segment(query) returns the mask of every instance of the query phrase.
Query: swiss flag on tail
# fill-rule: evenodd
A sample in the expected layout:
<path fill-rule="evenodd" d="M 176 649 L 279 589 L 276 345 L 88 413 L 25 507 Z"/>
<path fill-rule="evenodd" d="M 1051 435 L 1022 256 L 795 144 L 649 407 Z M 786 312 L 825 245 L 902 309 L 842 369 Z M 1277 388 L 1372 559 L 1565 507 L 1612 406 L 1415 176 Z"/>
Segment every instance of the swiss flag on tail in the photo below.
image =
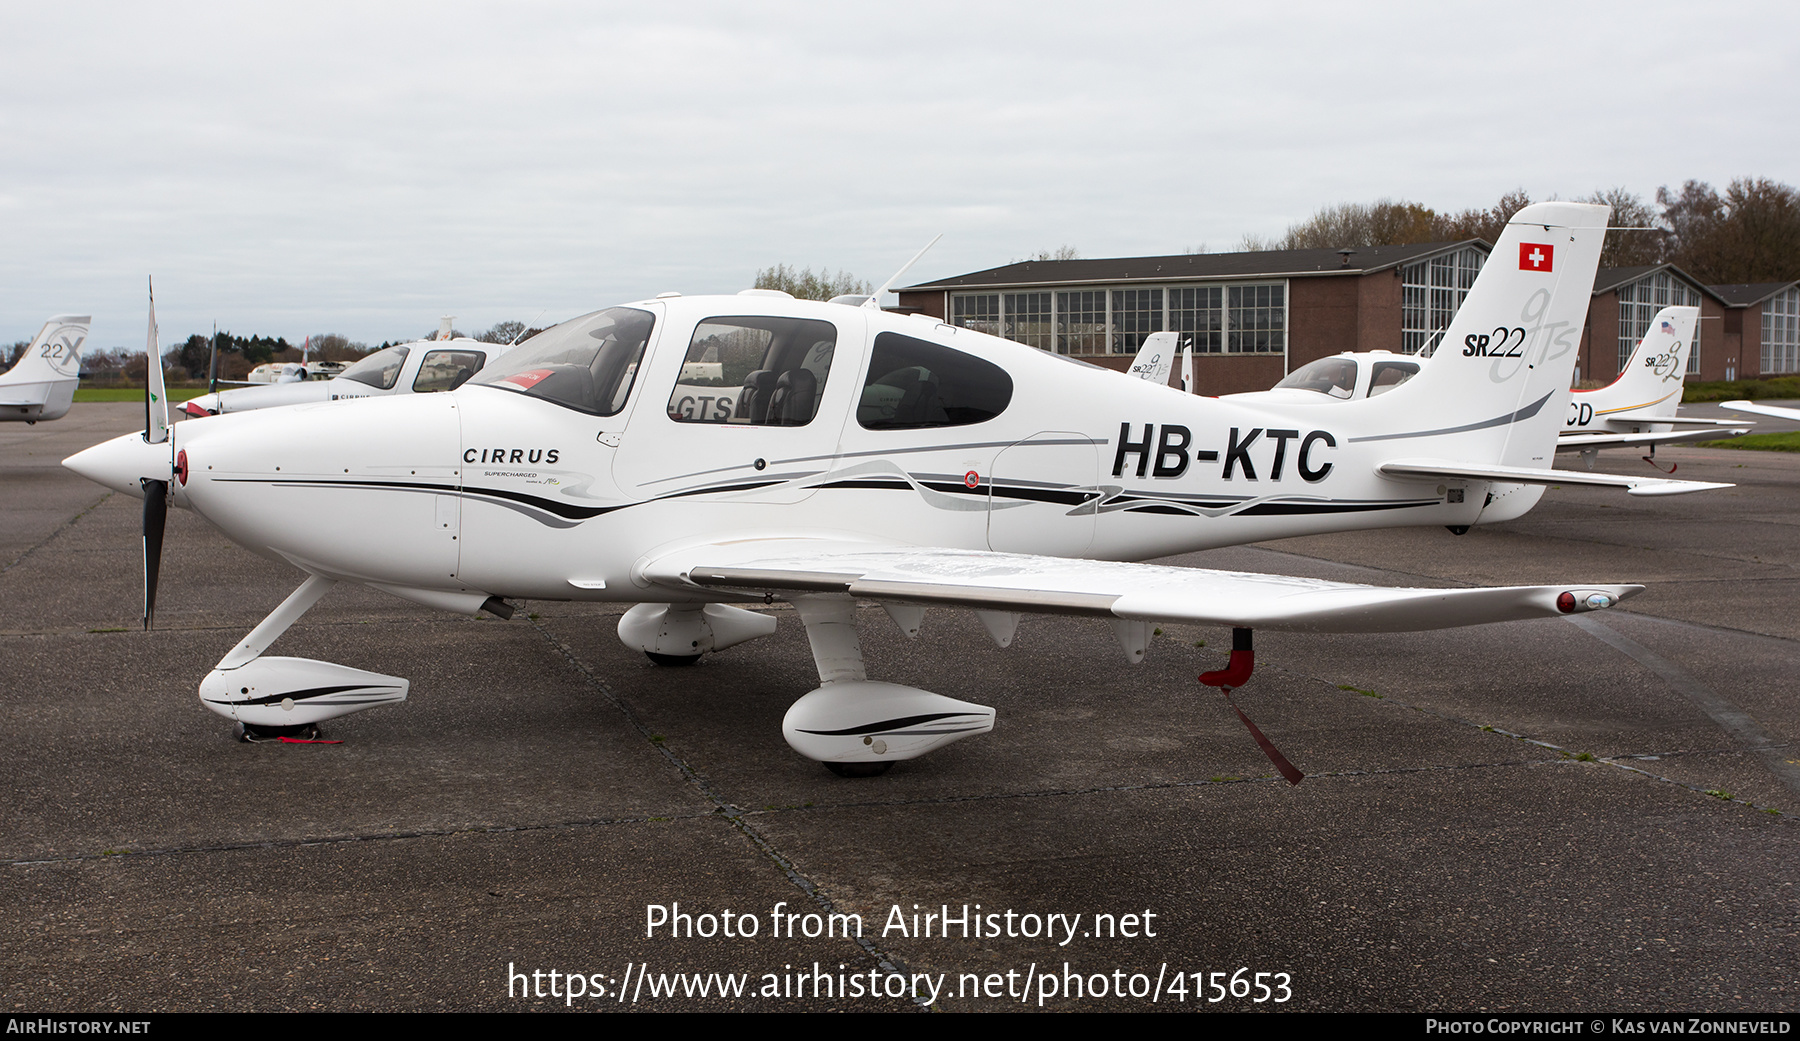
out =
<path fill-rule="evenodd" d="M 1553 244 L 1522 242 L 1519 248 L 1519 266 L 1521 270 L 1549 272 L 1553 270 Z"/>

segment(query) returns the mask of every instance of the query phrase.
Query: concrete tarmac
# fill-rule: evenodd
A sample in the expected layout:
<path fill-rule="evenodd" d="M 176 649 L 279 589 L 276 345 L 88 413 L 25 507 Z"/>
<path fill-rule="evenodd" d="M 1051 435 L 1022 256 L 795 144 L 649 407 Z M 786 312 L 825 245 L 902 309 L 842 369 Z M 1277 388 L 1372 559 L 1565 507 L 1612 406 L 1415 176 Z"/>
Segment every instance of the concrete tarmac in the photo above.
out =
<path fill-rule="evenodd" d="M 1235 701 L 1309 778 L 1297 788 L 1281 782 L 1224 699 L 1193 677 L 1224 662 L 1228 631 L 1169 626 L 1134 668 L 1099 621 L 1029 616 L 1005 651 L 965 611 L 933 609 L 914 643 L 872 605 L 861 612 L 870 675 L 996 706 L 997 729 L 870 779 L 840 780 L 789 750 L 779 732 L 784 710 L 818 683 L 801 625 L 778 604 L 779 632 L 681 669 L 656 668 L 616 639 L 618 607 L 529 602 L 511 622 L 450 616 L 367 590 L 334 590 L 272 649 L 410 677 L 411 701 L 327 723 L 328 745 L 239 745 L 195 693 L 213 663 L 298 584 L 300 573 L 238 548 L 184 510 L 170 514 L 155 632 L 140 631 L 139 504 L 60 469 L 63 456 L 142 423 L 138 405 L 79 405 L 61 422 L 0 425 L 0 821 L 0 999 L 9 1011 L 668 1009 L 1794 1011 L 1800 991 L 1800 704 L 1800 454 L 1663 448 L 1679 477 L 1737 482 L 1726 491 L 1639 500 L 1614 491 L 1554 488 L 1525 519 L 1468 533 L 1414 529 L 1297 539 L 1180 557 L 1176 563 L 1410 585 L 1622 581 L 1650 587 L 1620 610 L 1569 619 L 1371 638 L 1259 633 L 1257 672 Z M 676 904 L 696 935 L 647 934 L 647 915 Z M 1612 451 L 1599 469 L 1641 472 L 1636 452 Z"/>

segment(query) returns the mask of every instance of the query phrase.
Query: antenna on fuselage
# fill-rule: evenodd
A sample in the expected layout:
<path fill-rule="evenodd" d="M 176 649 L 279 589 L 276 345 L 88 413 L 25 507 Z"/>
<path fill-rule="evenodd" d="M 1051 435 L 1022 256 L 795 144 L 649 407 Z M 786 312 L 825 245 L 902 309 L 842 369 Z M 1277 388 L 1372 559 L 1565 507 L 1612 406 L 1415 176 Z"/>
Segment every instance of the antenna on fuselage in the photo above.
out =
<path fill-rule="evenodd" d="M 535 326 L 536 321 L 540 319 L 547 309 L 540 309 L 540 311 L 531 324 L 521 328 L 506 346 L 509 348 L 517 344 L 519 340 L 525 333 L 529 329 Z"/>
<path fill-rule="evenodd" d="M 884 283 L 864 302 L 862 306 L 876 310 L 880 309 L 879 301 L 882 295 L 886 292 L 931 248 L 944 236 L 940 232 L 910 260 L 897 271 Z"/>

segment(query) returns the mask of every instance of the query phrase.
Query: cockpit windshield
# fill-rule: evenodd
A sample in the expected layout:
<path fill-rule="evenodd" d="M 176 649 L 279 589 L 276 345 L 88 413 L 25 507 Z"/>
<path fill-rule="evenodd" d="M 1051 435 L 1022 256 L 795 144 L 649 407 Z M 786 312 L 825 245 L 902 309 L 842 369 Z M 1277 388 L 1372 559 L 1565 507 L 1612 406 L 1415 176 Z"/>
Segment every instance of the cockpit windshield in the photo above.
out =
<path fill-rule="evenodd" d="M 618 415 L 626 403 L 653 327 L 654 315 L 636 308 L 615 307 L 571 320 L 540 333 L 505 354 L 468 382 L 472 385 L 493 386 L 542 398 L 592 414 L 604 416 Z"/>
<path fill-rule="evenodd" d="M 1341 399 L 1350 399 L 1355 391 L 1357 375 L 1357 363 L 1354 359 L 1339 357 L 1329 357 L 1312 362 L 1289 374 L 1276 385 L 1274 389 L 1300 389 L 1313 391 Z"/>
<path fill-rule="evenodd" d="M 409 347 L 396 345 L 386 348 L 364 358 L 344 370 L 337 378 L 358 381 L 382 390 L 392 390 L 409 353 Z"/>

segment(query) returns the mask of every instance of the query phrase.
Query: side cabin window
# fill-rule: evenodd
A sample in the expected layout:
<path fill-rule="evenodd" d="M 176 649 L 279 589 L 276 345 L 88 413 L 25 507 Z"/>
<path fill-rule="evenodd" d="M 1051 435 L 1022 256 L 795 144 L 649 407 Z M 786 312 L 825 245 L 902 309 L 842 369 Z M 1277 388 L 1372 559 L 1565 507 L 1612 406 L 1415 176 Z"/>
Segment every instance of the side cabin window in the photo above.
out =
<path fill-rule="evenodd" d="M 432 350 L 425 355 L 412 387 L 414 393 L 442 392 L 456 389 L 482 369 L 487 357 L 479 351 L 459 350 Z"/>
<path fill-rule="evenodd" d="M 1378 362 L 1373 365 L 1368 397 L 1375 397 L 1402 384 L 1417 374 L 1421 368 L 1417 362 Z"/>
<path fill-rule="evenodd" d="M 1274 389 L 1304 389 L 1341 399 L 1350 399 L 1355 392 L 1358 370 L 1357 362 L 1353 359 L 1340 357 L 1327 357 L 1310 363 L 1291 373 L 1276 384 Z"/>
<path fill-rule="evenodd" d="M 381 390 L 393 390 L 409 352 L 408 347 L 397 345 L 381 350 L 358 361 L 341 372 L 338 378 L 361 382 Z"/>
<path fill-rule="evenodd" d="M 942 345 L 891 332 L 882 332 L 875 338 L 869 370 L 857 407 L 857 421 L 863 428 L 874 430 L 913 429 L 969 425 L 995 418 L 1009 405 L 1014 385 L 1005 370 L 990 362 Z"/>
<path fill-rule="evenodd" d="M 474 385 L 489 385 L 544 399 L 594 415 L 616 416 L 625 406 L 654 323 L 653 314 L 636 308 L 616 307 L 570 320 L 541 333 L 512 349 L 468 382 Z"/>
<path fill-rule="evenodd" d="M 761 316 L 707 318 L 696 327 L 666 412 L 676 422 L 771 426 L 803 426 L 816 416 L 835 350 L 837 331 L 832 323 L 819 320 Z"/>

